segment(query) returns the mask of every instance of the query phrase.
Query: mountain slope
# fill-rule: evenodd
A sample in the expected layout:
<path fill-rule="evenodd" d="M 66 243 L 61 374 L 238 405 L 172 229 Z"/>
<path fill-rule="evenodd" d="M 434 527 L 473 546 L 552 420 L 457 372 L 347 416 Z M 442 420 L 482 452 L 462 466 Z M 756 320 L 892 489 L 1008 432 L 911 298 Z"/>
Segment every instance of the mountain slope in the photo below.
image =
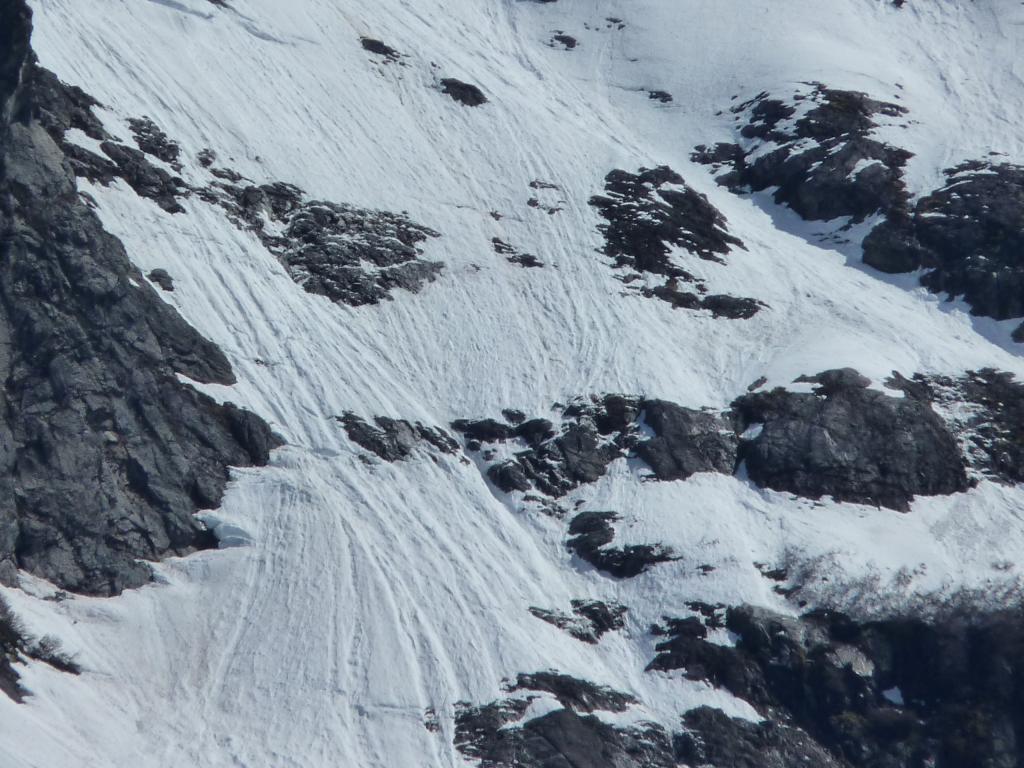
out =
<path fill-rule="evenodd" d="M 731 763 L 666 746 L 706 705 L 754 722 L 768 713 L 811 732 L 819 725 L 773 693 L 770 701 L 674 662 L 646 672 L 665 637 L 683 637 L 663 620 L 702 616 L 692 603 L 768 609 L 791 619 L 816 606 L 851 612 L 861 621 L 940 612 L 953 599 L 983 610 L 1015 605 L 1022 491 L 1003 474 L 965 460 L 963 492 L 916 496 L 907 511 L 761 489 L 745 467 L 648 482 L 654 461 L 609 455 L 595 478 L 578 468 L 566 492 L 500 490 L 486 468 L 529 445 L 483 439 L 477 451 L 452 423 L 516 409 L 561 429 L 574 398 L 618 392 L 721 413 L 754 384 L 808 394 L 816 384 L 795 378 L 852 367 L 892 399 L 908 397 L 890 374 L 960 377 L 979 368 L 1024 373 L 1012 332 L 1021 319 L 992 320 L 918 286 L 917 275 L 885 275 L 862 265 L 860 240 L 887 212 L 879 209 L 860 223 L 805 221 L 764 192 L 734 195 L 690 156 L 696 146 L 744 140 L 735 106 L 766 92 L 785 99 L 811 81 L 900 104 L 907 116 L 877 123 L 871 136 L 912 153 L 903 178 L 912 199 L 941 187 L 945 167 L 972 160 L 1024 161 L 1024 87 L 1015 53 L 1024 14 L 1004 4 L 837 1 L 825 12 L 812 2 L 403 2 L 206 2 L 202 0 L 38 0 L 32 42 L 42 65 L 100 102 L 93 112 L 116 143 L 137 145 L 129 120 L 146 117 L 180 147 L 178 159 L 146 161 L 182 181 L 147 198 L 130 170 L 92 163 L 77 184 L 142 275 L 165 269 L 175 289 L 158 295 L 224 352 L 237 383 L 187 384 L 260 415 L 284 441 L 264 468 L 235 469 L 219 510 L 202 514 L 223 548 L 156 563 L 157 582 L 110 599 L 80 596 L 54 601 L 54 587 L 27 574 L 3 593 L 34 634 L 55 634 L 84 668 L 74 679 L 36 662 L 20 668 L 28 702 L 0 701 L 0 752 L 11 765 L 464 765 L 468 759 L 510 760 L 489 743 L 467 748 L 467 711 L 463 706 L 534 695 L 510 720 L 576 712 L 557 732 L 601 732 L 551 681 L 527 681 L 513 694 L 501 682 L 549 669 L 633 696 L 635 705 L 600 704 L 596 718 L 628 735 L 601 735 L 605 745 L 636 738 L 650 753 L 595 761 L 595 765 L 659 765 L 662 759 Z M 692 237 L 666 250 L 669 267 L 615 263 L 607 238 L 616 223 L 592 197 L 616 197 L 608 174 L 665 166 L 682 177 L 619 207 L 622 231 L 643 234 L 643 256 L 668 236 L 645 233 L 642 222 L 660 216 Z M 661 546 L 671 557 L 630 578 L 613 578 L 566 547 L 577 513 L 615 511 L 613 547 Z M 366 450 L 342 421 L 348 412 L 370 424 L 378 415 L 444 430 L 460 442 L 452 453 L 410 430 L 389 444 L 405 457 L 391 462 Z M 572 600 L 624 605 L 624 625 L 590 644 L 539 618 L 533 608 L 574 617 Z M 972 413 L 999 413 L 1016 390 L 993 406 L 961 394 L 928 396 L 939 416 L 962 432 Z M 386 286 L 377 303 L 336 301 L 308 284 L 308 264 L 330 271 L 343 286 Z M 677 294 L 755 299 L 750 318 L 718 317 Z M 438 234 L 396 247 L 381 210 Z M 708 254 L 685 244 L 708 229 L 700 194 L 714 212 L 722 246 Z M 447 78 L 478 86 L 487 103 L 468 107 L 445 92 Z M 386 272 L 408 262 L 444 265 L 422 281 Z M 735 648 L 744 614 L 737 612 L 709 646 Z M 853 760 L 830 730 L 811 734 L 833 752 L 816 760 Z M 93 137 L 72 128 L 64 140 L 114 162 Z M 655 433 L 649 417 L 628 422 L 638 441 Z M 585 436 L 564 462 L 594 458 Z M 544 264 L 530 269 L 507 258 L 525 252 Z M 324 239 L 308 252 L 308 216 Z M 663 730 L 638 736 L 643 721 Z"/>

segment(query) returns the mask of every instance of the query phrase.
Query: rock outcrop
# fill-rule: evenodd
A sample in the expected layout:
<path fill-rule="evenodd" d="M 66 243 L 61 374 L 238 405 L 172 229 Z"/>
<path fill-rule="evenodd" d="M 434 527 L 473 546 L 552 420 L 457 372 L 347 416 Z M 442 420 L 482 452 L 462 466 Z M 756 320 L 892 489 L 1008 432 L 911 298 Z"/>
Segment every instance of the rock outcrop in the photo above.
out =
<path fill-rule="evenodd" d="M 876 213 L 886 213 L 905 204 L 907 197 L 902 175 L 909 153 L 873 137 L 879 118 L 899 119 L 906 113 L 902 107 L 870 98 L 867 94 L 830 88 L 815 83 L 808 92 L 799 91 L 790 99 L 773 98 L 766 92 L 731 109 L 738 121 L 745 122 L 740 131 L 743 143 L 697 147 L 692 159 L 724 172 L 716 180 L 734 192 L 774 189 L 774 202 L 791 208 L 806 220 L 828 220 L 847 216 L 858 222 Z"/>
<path fill-rule="evenodd" d="M 673 247 L 681 248 L 701 259 L 725 264 L 724 256 L 735 247 L 743 248 L 742 242 L 728 232 L 726 218 L 701 194 L 687 185 L 681 176 L 666 165 L 653 169 L 641 168 L 637 174 L 615 169 L 605 177 L 605 194 L 593 196 L 589 201 L 607 222 L 600 227 L 606 241 L 602 253 L 611 259 L 613 268 L 629 270 L 621 279 L 628 284 L 649 275 L 664 278 L 663 285 L 645 286 L 638 290 L 641 295 L 662 299 L 677 308 L 710 310 L 715 317 L 746 319 L 754 315 L 762 305 L 754 299 L 709 294 L 705 283 L 681 265 L 673 255 Z M 681 285 L 693 290 L 682 290 Z"/>
<path fill-rule="evenodd" d="M 217 545 L 214 537 L 193 514 L 219 505 L 228 480 L 228 467 L 265 463 L 278 440 L 260 418 L 231 404 L 221 405 L 179 380 L 180 375 L 202 383 L 233 384 L 234 378 L 224 353 L 197 333 L 161 298 L 129 260 L 121 243 L 104 231 L 97 216 L 79 199 L 74 180 L 75 159 L 63 151 L 61 126 L 91 127 L 86 95 L 66 87 L 37 65 L 29 48 L 30 17 L 23 3 L 7 1 L 0 17 L 17 23 L 5 26 L 0 91 L 4 119 L 0 131 L 0 405 L 0 581 L 13 585 L 19 568 L 73 591 L 106 596 L 145 583 L 151 576 L 145 561 Z"/>
<path fill-rule="evenodd" d="M 830 495 L 837 500 L 874 504 L 906 511 L 915 495 L 940 495 L 965 491 L 968 485 L 963 455 L 945 424 L 927 403 L 909 398 L 896 398 L 866 387 L 869 382 L 851 369 L 827 371 L 805 380 L 818 384 L 814 393 L 796 393 L 781 389 L 744 395 L 733 403 L 738 431 L 747 435 L 738 452 L 751 480 L 760 486 L 812 498 Z"/>

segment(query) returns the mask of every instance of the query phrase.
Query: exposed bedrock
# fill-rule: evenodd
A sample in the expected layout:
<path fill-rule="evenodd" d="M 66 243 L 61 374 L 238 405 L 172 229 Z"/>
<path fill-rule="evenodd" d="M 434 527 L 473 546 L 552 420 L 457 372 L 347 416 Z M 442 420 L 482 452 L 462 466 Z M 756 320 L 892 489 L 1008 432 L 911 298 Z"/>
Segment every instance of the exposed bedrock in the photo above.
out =
<path fill-rule="evenodd" d="M 688 186 L 680 175 L 666 165 L 651 169 L 641 168 L 636 174 L 614 169 L 605 178 L 605 194 L 593 196 L 589 201 L 607 222 L 600 227 L 606 241 L 602 253 L 612 259 L 613 268 L 629 270 L 620 279 L 628 284 L 650 274 L 665 279 L 662 285 L 638 288 L 640 295 L 661 299 L 676 308 L 709 310 L 716 318 L 749 319 L 764 305 L 751 298 L 709 294 L 706 284 L 683 266 L 672 249 L 679 248 L 700 259 L 725 264 L 724 257 L 735 247 L 743 248 L 742 242 L 729 233 L 725 217 L 708 201 L 707 197 Z"/>
<path fill-rule="evenodd" d="M 458 451 L 459 445 L 448 433 L 439 428 L 425 426 L 418 422 L 412 423 L 407 421 L 385 417 L 375 417 L 373 425 L 355 414 L 348 412 L 337 419 L 344 427 L 349 438 L 366 450 L 386 461 L 392 462 L 409 457 L 420 443 L 426 443 L 441 453 L 452 454 Z"/>
<path fill-rule="evenodd" d="M 742 126 L 740 143 L 697 147 L 692 158 L 721 172 L 716 181 L 735 192 L 773 190 L 774 202 L 787 206 L 809 221 L 848 217 L 857 222 L 877 213 L 885 217 L 863 240 L 863 261 L 887 274 L 924 270 L 919 282 L 931 291 L 966 301 L 973 314 L 1003 320 L 1024 317 L 1024 166 L 971 159 L 945 171 L 946 184 L 911 203 L 904 183 L 904 166 L 912 154 L 875 137 L 879 123 L 901 119 L 906 110 L 895 104 L 879 101 L 862 93 L 832 89 L 818 84 L 811 90 L 783 100 L 764 93 L 732 109 Z M 1024 341 L 1023 322 L 1012 335 L 1016 341 Z"/>
<path fill-rule="evenodd" d="M 946 425 L 927 403 L 909 398 L 896 398 L 866 387 L 869 382 L 850 368 L 826 372 L 806 379 L 817 384 L 814 393 L 795 393 L 780 389 L 743 395 L 733 403 L 738 431 L 754 433 L 742 443 L 739 454 L 752 481 L 758 485 L 811 498 L 829 495 L 837 500 L 876 504 L 906 511 L 915 495 L 944 495 L 968 489 L 964 457 Z"/>
<path fill-rule="evenodd" d="M 803 219 L 820 220 L 851 217 L 858 222 L 877 212 L 886 212 L 905 205 L 906 197 L 902 174 L 910 153 L 873 138 L 880 118 L 898 119 L 906 112 L 902 107 L 870 98 L 867 94 L 830 88 L 815 83 L 809 91 L 801 91 L 788 99 L 773 98 L 766 92 L 731 109 L 738 121 L 744 122 L 740 130 L 742 144 L 722 144 L 697 147 L 692 159 L 725 171 L 716 181 L 734 191 L 760 191 L 774 187 L 774 202 L 793 208 Z"/>
<path fill-rule="evenodd" d="M 698 619 L 677 620 L 657 630 L 667 635 L 649 669 L 683 671 L 689 678 L 707 681 L 749 702 L 768 720 L 758 727 L 706 712 L 688 714 L 685 723 L 692 735 L 683 741 L 683 753 L 715 767 L 754 765 L 751 748 L 808 754 L 812 765 L 846 765 L 867 768 L 958 768 L 1018 765 L 1020 740 L 1024 733 L 1024 676 L 1021 672 L 1021 653 L 1024 648 L 1024 625 L 1016 611 L 972 615 L 948 614 L 931 619 L 899 618 L 860 622 L 838 613 L 819 610 L 794 619 L 754 607 L 729 608 L 725 623 L 736 645 L 712 644 Z"/>
<path fill-rule="evenodd" d="M 77 124 L 88 119 L 75 105 L 79 97 L 54 98 L 52 91 L 64 86 L 35 64 L 27 43 L 30 27 L 24 3 L 0 3 L 5 40 L 0 88 L 6 118 L 0 128 L 0 381 L 0 581 L 13 585 L 19 568 L 71 590 L 104 596 L 146 583 L 151 573 L 145 561 L 217 545 L 213 536 L 193 514 L 219 505 L 228 480 L 228 467 L 265 463 L 277 441 L 261 418 L 231 405 L 220 405 L 179 380 L 179 374 L 202 383 L 233 384 L 234 378 L 226 357 L 164 302 L 129 260 L 121 243 L 103 230 L 97 216 L 78 198 L 72 164 L 46 127 Z M 40 91 L 48 114 L 41 119 Z"/>
<path fill-rule="evenodd" d="M 648 722 L 627 726 L 612 725 L 596 712 L 622 713 L 637 702 L 630 696 L 583 680 L 556 673 L 544 672 L 530 675 L 519 675 L 516 682 L 505 687 L 513 697 L 478 706 L 460 703 L 456 716 L 455 746 L 463 756 L 474 761 L 482 768 L 511 768 L 533 766 L 592 768 L 673 768 L 677 763 L 671 737 L 662 727 Z M 529 704 L 541 695 L 555 698 L 559 707 L 538 717 L 528 717 Z"/>
<path fill-rule="evenodd" d="M 1024 409 L 1024 388 L 1005 373 L 979 372 L 960 379 L 936 380 L 918 396 L 898 397 L 868 387 L 869 381 L 851 369 L 835 369 L 797 380 L 814 385 L 813 392 L 794 392 L 780 387 L 768 392 L 748 392 L 736 399 L 727 412 L 686 408 L 667 401 L 620 395 L 606 395 L 575 399 L 562 409 L 558 423 L 544 418 L 524 419 L 515 424 L 492 419 L 455 421 L 453 428 L 465 436 L 469 450 L 482 456 L 489 479 L 503 492 L 541 493 L 556 499 L 604 475 L 612 461 L 633 456 L 650 468 L 652 480 L 683 480 L 699 472 L 733 473 L 742 461 L 751 480 L 759 486 L 815 499 L 824 497 L 907 510 L 913 497 L 952 494 L 971 487 L 967 469 L 1012 482 L 1024 473 L 1024 437 L 1014 421 Z M 969 403 L 979 416 L 971 425 L 973 440 L 968 444 L 953 437 L 967 428 L 942 417 L 933 406 L 952 412 L 948 403 Z"/>
<path fill-rule="evenodd" d="M 1001 320 L 1024 316 L 1024 166 L 971 162 L 946 170 L 947 186 L 920 198 L 909 213 L 896 212 L 871 232 L 864 240 L 864 262 L 880 270 L 892 273 L 925 269 L 920 282 L 931 291 L 962 299 L 970 305 L 973 313 Z M 1019 341 L 1024 340 L 1023 323 L 1014 336 Z"/>

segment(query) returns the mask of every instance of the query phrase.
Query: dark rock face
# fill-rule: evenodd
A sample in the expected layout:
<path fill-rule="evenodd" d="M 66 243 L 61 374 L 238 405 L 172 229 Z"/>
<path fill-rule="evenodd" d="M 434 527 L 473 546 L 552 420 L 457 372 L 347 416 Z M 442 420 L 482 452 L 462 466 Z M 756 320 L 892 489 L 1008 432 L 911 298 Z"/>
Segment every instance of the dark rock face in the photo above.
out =
<path fill-rule="evenodd" d="M 61 671 L 73 674 L 80 674 L 80 668 L 73 658 L 62 652 L 56 640 L 50 636 L 37 639 L 29 636 L 20 621 L 11 611 L 6 601 L 0 596 L 0 692 L 17 702 L 23 701 L 27 693 L 19 682 L 20 677 L 14 665 L 29 659 L 43 662 Z"/>
<path fill-rule="evenodd" d="M 356 306 L 380 303 L 396 288 L 417 292 L 441 272 L 443 264 L 422 260 L 419 244 L 439 234 L 410 220 L 404 215 L 358 208 L 344 204 L 306 199 L 300 188 L 281 182 L 262 185 L 242 185 L 240 178 L 225 179 L 202 191 L 203 199 L 222 206 L 236 225 L 253 231 L 286 268 L 292 278 L 308 292 L 325 296 L 333 301 Z M 275 224 L 275 230 L 271 232 L 264 223 L 268 219 Z"/>
<path fill-rule="evenodd" d="M 363 49 L 371 53 L 384 58 L 387 62 L 396 63 L 400 63 L 402 56 L 397 50 L 379 40 L 367 37 L 363 37 L 359 39 Z"/>
<path fill-rule="evenodd" d="M 714 768 L 842 768 L 847 764 L 835 758 L 800 730 L 769 721 L 757 723 L 729 717 L 719 710 L 706 707 L 701 707 L 687 713 L 682 720 L 687 732 L 677 737 L 676 745 L 683 764 Z"/>
<path fill-rule="evenodd" d="M 565 707 L 576 711 L 589 713 L 598 710 L 614 712 L 623 712 L 637 702 L 635 698 L 609 688 L 553 671 L 545 671 L 531 674 L 519 674 L 515 684 L 508 689 L 512 691 L 541 691 L 550 693 Z"/>
<path fill-rule="evenodd" d="M 539 260 L 535 255 L 519 251 L 517 248 L 496 237 L 492 239 L 492 245 L 495 252 L 506 257 L 509 262 L 525 268 L 539 268 L 544 266 L 544 263 Z"/>
<path fill-rule="evenodd" d="M 641 288 L 640 292 L 643 296 L 657 298 L 668 303 L 674 308 L 710 311 L 715 318 L 742 319 L 750 319 L 765 305 L 761 302 L 751 298 L 730 296 L 721 294 L 703 295 L 689 291 L 679 290 L 677 279 L 669 279 L 664 285 L 648 288 Z"/>
<path fill-rule="evenodd" d="M 343 425 L 349 438 L 368 451 L 387 461 L 392 462 L 409 457 L 419 443 L 424 442 L 443 453 L 452 454 L 458 452 L 458 443 L 447 433 L 439 428 L 427 427 L 421 424 L 379 416 L 374 418 L 375 426 L 368 423 L 353 413 L 349 412 L 337 418 Z"/>
<path fill-rule="evenodd" d="M 636 175 L 620 170 L 611 171 L 605 178 L 605 195 L 593 196 L 590 202 L 609 223 L 601 227 L 606 239 L 605 254 L 613 259 L 616 267 L 626 267 L 669 277 L 686 278 L 688 274 L 670 261 L 670 245 L 681 247 L 702 258 L 720 263 L 733 246 L 742 246 L 742 242 L 728 233 L 726 219 L 708 201 L 706 197 L 686 185 L 682 177 L 666 166 L 653 169 L 642 169 Z"/>
<path fill-rule="evenodd" d="M 178 380 L 178 373 L 200 382 L 231 384 L 235 380 L 225 356 L 160 299 L 129 260 L 121 243 L 104 231 L 96 215 L 78 199 L 71 163 L 50 133 L 63 125 L 89 124 L 88 114 L 77 107 L 84 95 L 71 91 L 52 98 L 63 86 L 31 60 L 24 5 L 8 3 L 0 19 L 19 19 L 20 34 L 5 51 L 6 78 L 0 85 L 3 103 L 13 94 L 11 117 L 0 126 L 0 350 L 0 401 L 0 580 L 13 585 L 21 568 L 72 591 L 106 595 L 146 583 L 151 571 L 142 561 L 216 545 L 213 535 L 194 518 L 194 511 L 218 506 L 228 479 L 228 467 L 265 463 L 269 449 L 279 443 L 261 419 L 232 405 L 222 406 Z M 21 61 L 6 58 L 9 51 L 20 51 Z"/>
<path fill-rule="evenodd" d="M 985 369 L 967 372 L 963 377 L 924 376 L 917 374 L 910 380 L 896 374 L 889 381 L 890 386 L 903 390 L 909 398 L 937 406 L 941 411 L 950 414 L 947 418 L 950 430 L 959 437 L 970 470 L 983 477 L 1007 483 L 1024 482 L 1024 386 L 1009 373 Z"/>
<path fill-rule="evenodd" d="M 522 722 L 531 698 L 510 698 L 475 707 L 462 703 L 456 715 L 455 746 L 463 755 L 483 768 L 523 768 L 527 766 L 590 768 L 674 768 L 676 764 L 674 748 L 669 735 L 659 726 L 647 722 L 629 728 L 610 725 L 591 713 L 596 709 L 617 712 L 624 711 L 633 701 L 631 697 L 587 682 L 551 673 L 539 673 L 535 675 L 520 675 L 512 691 L 552 692 L 565 708 Z"/>
<path fill-rule="evenodd" d="M 771 721 L 755 729 L 706 712 L 685 722 L 696 736 L 684 741 L 683 755 L 701 755 L 713 765 L 751 765 L 749 748 L 761 744 L 765 750 L 798 747 L 812 759 L 811 765 L 848 765 L 866 768 L 958 768 L 1017 765 L 1024 726 L 1024 678 L 1020 671 L 1024 637 L 1024 623 L 1017 612 L 940 616 L 930 622 L 917 618 L 897 618 L 859 623 L 836 612 L 818 611 L 793 620 L 761 609 L 742 607 L 728 610 L 726 625 L 739 638 L 735 647 L 711 646 L 692 631 L 673 631 L 672 641 L 661 645 L 651 669 L 685 669 L 688 676 L 707 680 L 748 701 Z M 782 743 L 773 742 L 784 726 L 800 729 L 831 754 L 831 763 L 798 732 L 789 731 Z"/>
<path fill-rule="evenodd" d="M 569 550 L 598 569 L 618 578 L 632 578 L 644 572 L 654 565 L 678 559 L 670 548 L 660 545 L 628 545 L 624 547 L 608 547 L 616 536 L 612 523 L 619 518 L 614 512 L 587 511 L 579 514 L 571 521 L 569 529 L 570 538 L 565 545 Z"/>
<path fill-rule="evenodd" d="M 504 492 L 537 490 L 556 499 L 583 484 L 593 482 L 602 476 L 611 462 L 633 452 L 649 464 L 656 478 L 662 480 L 684 479 L 696 472 L 709 471 L 732 472 L 735 464 L 737 440 L 728 421 L 718 414 L 684 408 L 668 402 L 620 395 L 606 395 L 602 397 L 578 398 L 562 410 L 562 423 L 557 427 L 547 419 L 530 419 L 513 426 L 490 419 L 454 421 L 452 428 L 466 436 L 470 449 L 480 449 L 483 443 L 499 443 L 518 438 L 528 447 L 511 457 L 488 466 L 488 477 Z M 656 436 L 645 440 L 639 430 L 642 414 Z"/>
<path fill-rule="evenodd" d="M 158 158 L 179 170 L 180 146 L 173 141 L 148 117 L 128 119 L 129 125 L 139 149 L 148 154 Z"/>
<path fill-rule="evenodd" d="M 760 486 L 812 498 L 830 495 L 839 500 L 881 505 L 905 511 L 915 495 L 951 494 L 968 489 L 964 461 L 958 446 L 938 415 L 927 404 L 908 398 L 896 398 L 866 388 L 866 381 L 849 369 L 826 372 L 810 379 L 820 384 L 815 394 L 792 393 L 781 389 L 744 395 L 733 403 L 740 432 L 754 425 L 763 425 L 758 435 L 742 442 L 739 453 L 752 480 Z"/>
<path fill-rule="evenodd" d="M 36 67 L 31 70 L 34 115 L 39 124 L 43 127 L 69 160 L 75 175 L 106 186 L 118 178 L 124 180 L 138 195 L 150 199 L 169 213 L 180 213 L 184 210 L 179 201 L 191 193 L 184 181 L 151 162 L 146 153 L 176 165 L 180 152 L 179 147 L 148 119 L 129 120 L 129 124 L 142 150 L 115 142 L 92 112 L 99 103 L 79 88 L 65 85 L 44 68 Z M 65 133 L 75 127 L 100 143 L 102 156 L 65 140 Z"/>
<path fill-rule="evenodd" d="M 740 131 L 746 145 L 697 146 L 693 159 L 728 171 L 717 178 L 719 183 L 736 192 L 777 187 L 774 202 L 790 207 L 806 220 L 828 220 L 847 216 L 858 222 L 877 212 L 885 213 L 905 205 L 907 197 L 901 173 L 911 153 L 871 138 L 879 117 L 900 118 L 906 111 L 897 105 L 875 100 L 862 93 L 831 89 L 819 84 L 808 94 L 797 94 L 789 101 L 772 98 L 766 92 L 732 109 L 738 120 L 747 120 Z"/>
<path fill-rule="evenodd" d="M 644 400 L 643 405 L 644 421 L 655 432 L 655 437 L 638 443 L 635 450 L 638 456 L 645 461 L 660 480 L 685 479 L 698 472 L 715 472 L 730 474 L 734 471 L 738 447 L 738 440 L 730 425 L 719 414 L 688 409 L 663 400 Z"/>
<path fill-rule="evenodd" d="M 151 271 L 147 276 L 150 280 L 158 285 L 163 291 L 174 292 L 174 282 L 172 277 L 165 269 L 159 268 Z"/>
<path fill-rule="evenodd" d="M 702 296 L 708 291 L 702 282 L 672 258 L 672 246 L 680 247 L 702 259 L 724 263 L 723 257 L 734 247 L 743 247 L 742 242 L 728 233 L 726 219 L 704 196 L 686 185 L 683 178 L 665 165 L 654 169 L 642 169 L 635 175 L 619 169 L 611 172 L 605 177 L 605 194 L 594 196 L 589 201 L 608 223 L 600 227 L 606 239 L 603 253 L 612 260 L 613 267 L 632 271 L 622 281 L 631 283 L 645 273 L 665 277 L 664 286 L 639 289 L 642 295 L 661 299 L 678 308 L 711 310 L 716 316 L 746 319 L 755 314 L 762 304 L 752 299 L 721 296 Z M 679 283 L 694 286 L 694 291 L 680 291 Z"/>
<path fill-rule="evenodd" d="M 486 104 L 488 100 L 479 87 L 453 78 L 443 78 L 441 81 L 442 92 L 448 95 L 454 100 L 465 106 L 476 107 Z"/>
<path fill-rule="evenodd" d="M 301 189 L 280 181 L 256 186 L 231 169 L 213 167 L 217 154 L 208 148 L 201 152 L 200 161 L 218 180 L 211 185 L 195 189 L 148 159 L 147 155 L 176 166 L 182 150 L 147 117 L 128 121 L 140 150 L 114 142 L 91 111 L 98 103 L 82 90 L 62 84 L 52 74 L 36 67 L 33 88 L 37 118 L 68 157 L 76 175 L 107 186 L 119 177 L 131 186 L 136 193 L 153 201 L 170 214 L 185 212 L 180 200 L 195 195 L 204 201 L 222 207 L 235 225 L 253 232 L 283 264 L 292 278 L 306 290 L 352 306 L 377 304 L 399 288 L 415 293 L 438 276 L 444 265 L 421 259 L 420 243 L 439 234 L 413 222 L 404 215 L 358 208 L 345 204 L 307 199 Z M 103 157 L 64 140 L 64 133 L 71 128 L 78 128 L 100 143 Z"/>
<path fill-rule="evenodd" d="M 534 607 L 529 609 L 534 616 L 561 629 L 577 639 L 595 645 L 605 633 L 623 628 L 627 608 L 619 604 L 593 600 L 572 600 L 572 615 Z"/>
<path fill-rule="evenodd" d="M 864 241 L 864 262 L 878 269 L 890 273 L 927 269 L 920 282 L 931 291 L 961 298 L 972 306 L 972 313 L 1002 320 L 1024 316 L 1024 168 L 1007 164 L 992 164 L 973 162 L 947 170 L 947 186 L 919 199 L 911 212 L 901 215 L 894 214 L 872 231 Z"/>

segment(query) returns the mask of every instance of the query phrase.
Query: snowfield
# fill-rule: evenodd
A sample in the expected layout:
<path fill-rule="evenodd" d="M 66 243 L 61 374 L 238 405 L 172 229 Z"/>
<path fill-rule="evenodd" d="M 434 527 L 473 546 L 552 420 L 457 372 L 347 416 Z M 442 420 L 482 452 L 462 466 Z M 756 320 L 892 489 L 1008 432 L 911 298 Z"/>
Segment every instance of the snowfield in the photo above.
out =
<path fill-rule="evenodd" d="M 1024 375 L 1024 359 L 1008 335 L 1019 321 L 993 322 L 917 287 L 915 275 L 885 276 L 859 263 L 864 224 L 829 240 L 845 221 L 805 222 L 763 194 L 735 197 L 689 158 L 694 145 L 735 140 L 732 105 L 765 91 L 789 94 L 806 80 L 857 90 L 906 106 L 907 118 L 879 130 L 882 139 L 915 152 L 906 179 L 914 195 L 941 185 L 943 168 L 997 151 L 1009 162 L 1024 162 L 1024 6 L 1010 2 L 843 0 L 633 0 L 376 0 L 232 0 L 230 11 L 203 0 L 34 0 L 34 46 L 43 65 L 100 100 L 106 129 L 129 142 L 128 117 L 148 116 L 182 146 L 183 179 L 201 185 L 213 178 L 195 157 L 204 147 L 254 183 L 293 182 L 311 198 L 400 212 L 442 235 L 424 244 L 425 257 L 446 264 L 438 280 L 377 305 L 350 307 L 304 292 L 259 240 L 194 195 L 171 215 L 126 187 L 78 183 L 141 270 L 167 269 L 176 289 L 161 295 L 229 356 L 239 384 L 205 390 L 263 415 L 286 440 L 267 468 L 236 470 L 222 508 L 206 516 L 225 546 L 156 565 L 158 582 L 115 598 L 53 599 L 54 587 L 26 575 L 22 588 L 1 591 L 34 633 L 56 635 L 85 669 L 75 678 L 34 662 L 23 669 L 27 704 L 0 697 L 0 764 L 20 768 L 134 766 L 357 766 L 364 768 L 467 765 L 452 745 L 455 705 L 499 699 L 503 678 L 551 668 L 632 694 L 642 703 L 616 717 L 677 726 L 681 714 L 703 703 L 756 720 L 749 704 L 702 683 L 643 670 L 654 654 L 649 627 L 664 616 L 688 616 L 687 601 L 747 603 L 795 613 L 754 563 L 800 571 L 809 580 L 805 599 L 872 614 L 971 593 L 995 604 L 1017 593 L 1024 540 L 1024 489 L 984 481 L 965 494 L 916 499 L 909 513 L 761 490 L 742 478 L 702 473 L 678 482 L 642 483 L 633 461 L 617 460 L 603 479 L 569 494 L 565 507 L 619 512 L 616 544 L 664 543 L 681 556 L 631 580 L 612 580 L 565 549 L 567 520 L 520 510 L 520 502 L 491 486 L 474 462 L 422 448 L 395 464 L 368 458 L 334 418 L 345 412 L 389 416 L 447 428 L 453 419 L 494 416 L 509 406 L 537 416 L 579 394 L 621 392 L 722 409 L 762 375 L 770 388 L 829 368 L 856 367 L 880 389 L 892 371 L 954 374 L 987 366 Z M 726 216 L 729 232 L 744 241 L 717 265 L 679 251 L 679 262 L 717 293 L 754 297 L 768 306 L 749 320 L 717 319 L 630 292 L 601 253 L 600 216 L 587 200 L 603 190 L 606 173 L 668 164 Z M 532 616 L 529 606 L 563 611 L 578 597 L 628 605 L 626 626 L 591 646 Z M 489 103 L 469 109 L 440 92 L 442 76 L 478 84 Z M 494 236 L 540 258 L 545 267 L 524 270 L 492 251 Z M 360 47 L 360 36 L 378 38 L 405 55 L 390 64 Z M 557 29 L 579 41 L 572 51 L 548 44 Z M 667 104 L 647 97 L 653 89 L 673 95 Z M 424 727 L 431 708 L 440 727 Z"/>

